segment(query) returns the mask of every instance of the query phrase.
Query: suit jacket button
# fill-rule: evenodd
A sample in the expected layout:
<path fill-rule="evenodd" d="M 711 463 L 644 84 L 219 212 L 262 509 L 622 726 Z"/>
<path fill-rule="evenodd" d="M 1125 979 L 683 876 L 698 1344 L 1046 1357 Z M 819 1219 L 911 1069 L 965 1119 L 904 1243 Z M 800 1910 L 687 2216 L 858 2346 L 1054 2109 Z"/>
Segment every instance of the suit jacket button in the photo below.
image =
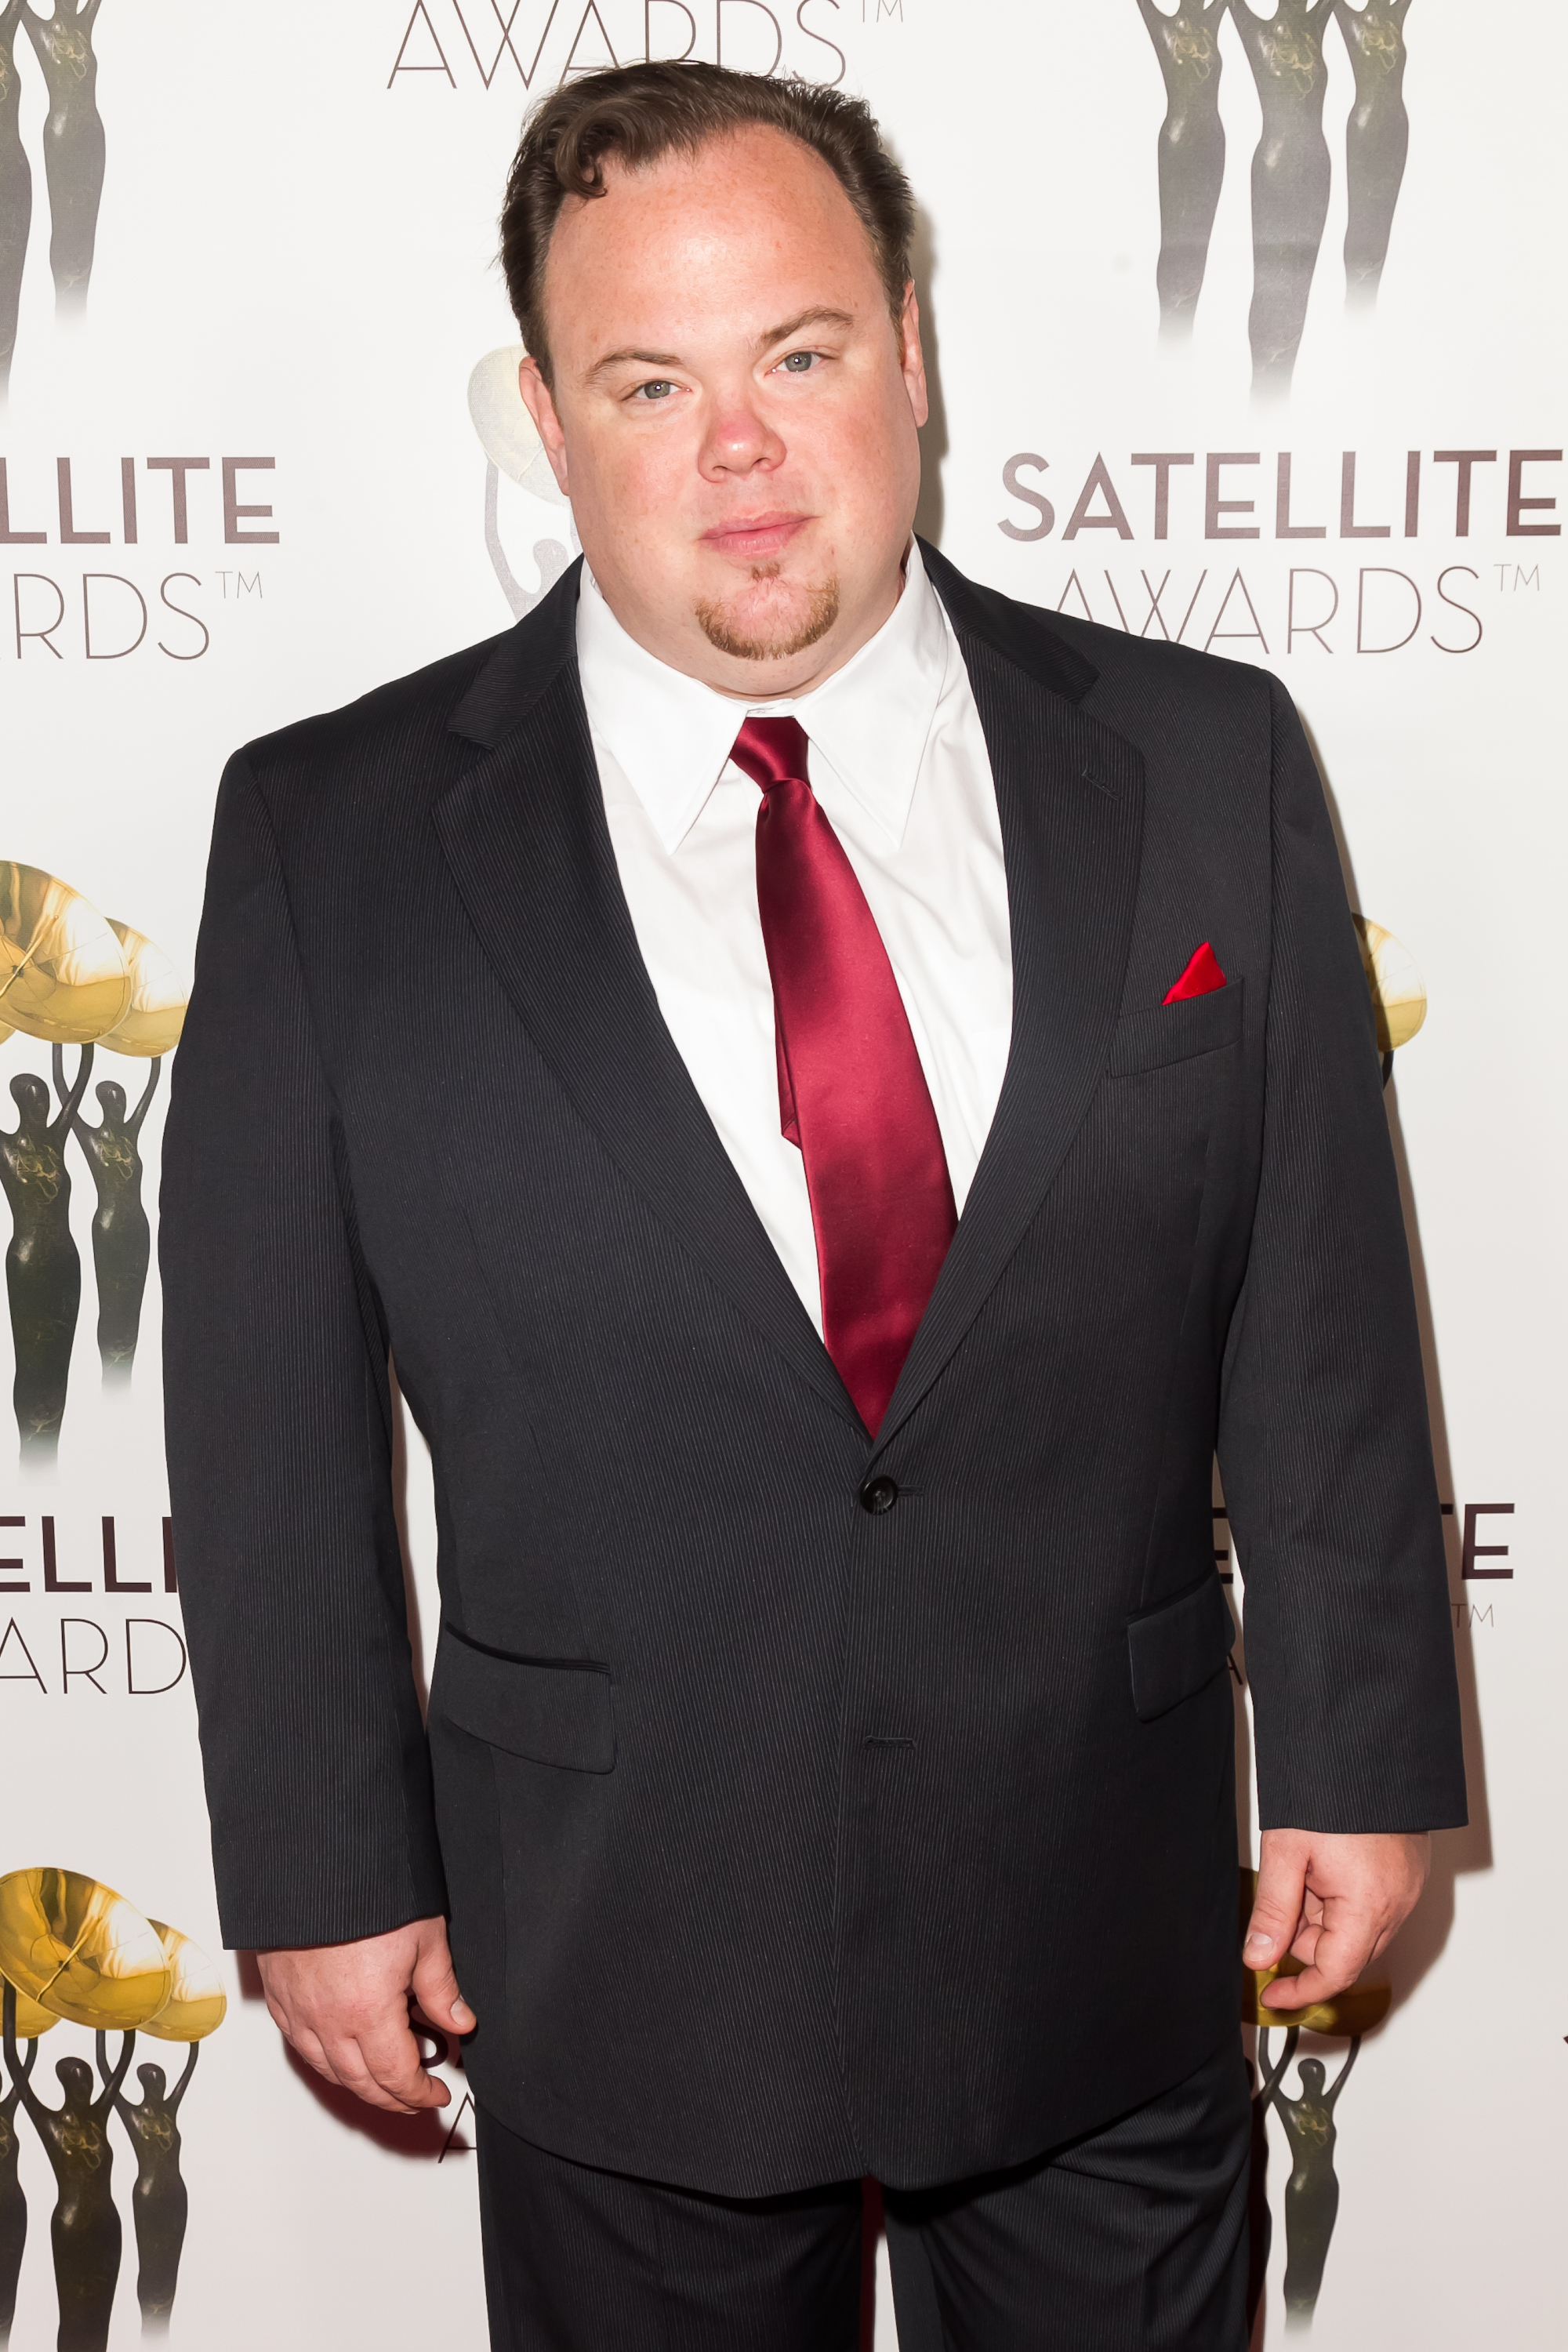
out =
<path fill-rule="evenodd" d="M 868 1480 L 859 1488 L 858 1497 L 862 1509 L 873 1516 L 882 1515 L 892 1507 L 898 1498 L 899 1489 L 892 1478 L 882 1475 Z"/>

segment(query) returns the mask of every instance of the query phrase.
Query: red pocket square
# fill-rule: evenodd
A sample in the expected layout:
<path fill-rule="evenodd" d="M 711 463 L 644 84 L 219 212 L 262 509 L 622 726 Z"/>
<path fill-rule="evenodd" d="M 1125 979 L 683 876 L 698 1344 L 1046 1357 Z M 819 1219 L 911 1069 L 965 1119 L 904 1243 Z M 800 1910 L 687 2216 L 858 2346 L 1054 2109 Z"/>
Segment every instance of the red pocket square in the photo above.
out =
<path fill-rule="evenodd" d="M 1162 1003 L 1168 1004 L 1221 990 L 1227 984 L 1226 975 L 1220 966 L 1210 943 L 1206 941 L 1195 950 L 1180 976 L 1166 993 Z"/>

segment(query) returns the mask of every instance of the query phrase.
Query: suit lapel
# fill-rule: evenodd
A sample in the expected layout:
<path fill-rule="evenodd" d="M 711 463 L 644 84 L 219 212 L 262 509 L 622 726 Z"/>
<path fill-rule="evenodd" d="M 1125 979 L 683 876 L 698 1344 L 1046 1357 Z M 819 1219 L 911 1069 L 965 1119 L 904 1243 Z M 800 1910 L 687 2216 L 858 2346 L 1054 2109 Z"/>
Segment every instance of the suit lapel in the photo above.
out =
<path fill-rule="evenodd" d="M 974 587 L 932 550 L 922 549 L 929 572 L 952 618 L 975 697 L 997 790 L 1008 891 L 1014 967 L 1013 1042 L 997 1109 L 950 1251 L 877 1437 L 883 1445 L 945 1369 L 1040 1206 L 1101 1079 L 1120 1005 L 1138 882 L 1142 807 L 1142 761 L 1133 745 L 1077 708 L 1097 677 L 1092 667 L 1025 609 Z"/>
<path fill-rule="evenodd" d="M 838 1412 L 859 1427 L 853 1405 L 716 1132 L 662 1018 L 618 879 L 574 661 L 575 565 L 543 604 L 501 644 L 453 717 L 454 730 L 486 746 L 484 753 L 438 801 L 434 817 L 447 861 L 478 935 L 540 1052 L 626 1178 L 747 1318 Z"/>
<path fill-rule="evenodd" d="M 479 936 L 542 1055 L 625 1174 L 734 1304 L 819 1393 L 858 1428 L 858 1417 L 719 1139 L 661 1016 L 618 880 L 574 661 L 577 565 L 500 645 L 452 718 L 453 730 L 484 747 L 483 755 L 437 803 L 436 822 L 447 860 Z M 883 1445 L 942 1374 L 1042 1203 L 1102 1075 L 1120 1004 L 1138 880 L 1142 798 L 1142 761 L 1127 740 L 1079 709 L 1097 674 L 1042 618 L 966 581 L 931 548 L 921 551 L 955 627 L 981 716 L 997 793 L 1008 887 L 1014 968 L 1013 1043 L 997 1110 L 952 1246 L 878 1436 Z"/>

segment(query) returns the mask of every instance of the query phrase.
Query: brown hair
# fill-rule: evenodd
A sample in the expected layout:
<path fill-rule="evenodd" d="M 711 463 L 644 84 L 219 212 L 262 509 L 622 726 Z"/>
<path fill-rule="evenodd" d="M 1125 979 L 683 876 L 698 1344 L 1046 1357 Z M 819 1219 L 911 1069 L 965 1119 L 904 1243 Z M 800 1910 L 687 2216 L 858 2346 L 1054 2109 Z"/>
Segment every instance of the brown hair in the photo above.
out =
<path fill-rule="evenodd" d="M 578 79 L 546 96 L 530 113 L 510 173 L 500 222 L 500 257 L 510 301 L 527 347 L 548 381 L 551 373 L 542 300 L 545 264 L 554 224 L 568 194 L 590 199 L 605 194 L 604 164 L 612 156 L 635 171 L 675 152 L 694 152 L 709 142 L 754 125 L 769 126 L 802 142 L 828 164 L 867 231 L 896 323 L 901 315 L 916 211 L 907 180 L 882 146 L 878 125 L 865 103 L 829 88 L 740 72 L 699 61 L 635 63 Z"/>

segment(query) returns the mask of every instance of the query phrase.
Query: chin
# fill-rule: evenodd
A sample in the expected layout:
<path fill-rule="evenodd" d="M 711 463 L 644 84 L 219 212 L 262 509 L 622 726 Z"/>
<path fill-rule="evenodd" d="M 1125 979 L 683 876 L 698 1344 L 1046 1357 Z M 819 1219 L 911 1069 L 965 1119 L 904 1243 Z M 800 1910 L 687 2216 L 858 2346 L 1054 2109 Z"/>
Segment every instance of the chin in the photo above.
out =
<path fill-rule="evenodd" d="M 840 608 L 839 584 L 836 574 L 816 582 L 784 577 L 776 566 L 762 568 L 728 594 L 698 603 L 695 614 L 704 634 L 717 649 L 742 659 L 771 662 L 797 654 L 819 641 L 835 625 Z"/>

